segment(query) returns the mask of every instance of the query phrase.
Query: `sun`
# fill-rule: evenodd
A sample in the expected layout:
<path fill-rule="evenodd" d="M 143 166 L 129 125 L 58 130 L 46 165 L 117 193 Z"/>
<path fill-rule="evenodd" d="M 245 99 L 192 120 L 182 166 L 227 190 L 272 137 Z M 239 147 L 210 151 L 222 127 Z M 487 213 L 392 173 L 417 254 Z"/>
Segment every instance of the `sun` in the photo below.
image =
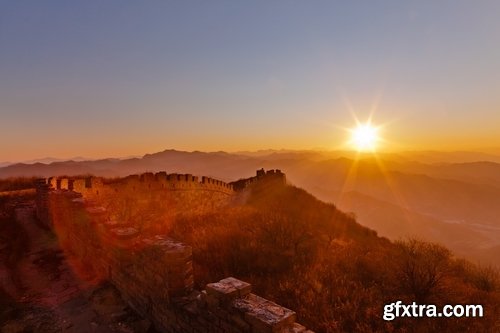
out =
<path fill-rule="evenodd" d="M 378 132 L 378 128 L 375 127 L 368 123 L 366 124 L 358 124 L 358 126 L 350 131 L 351 133 L 351 144 L 359 151 L 375 151 L 377 147 L 377 144 L 379 140 Z"/>

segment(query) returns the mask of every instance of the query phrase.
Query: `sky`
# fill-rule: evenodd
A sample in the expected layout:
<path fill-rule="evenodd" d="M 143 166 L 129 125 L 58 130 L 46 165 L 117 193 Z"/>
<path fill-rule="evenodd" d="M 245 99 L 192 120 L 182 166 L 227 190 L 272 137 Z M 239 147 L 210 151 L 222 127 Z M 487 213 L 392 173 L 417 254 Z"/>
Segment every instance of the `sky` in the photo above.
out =
<path fill-rule="evenodd" d="M 173 148 L 185 150 L 226 151 L 269 149 L 344 149 L 355 119 L 380 126 L 380 150 L 484 150 L 500 148 L 500 1 L 494 1 L 175 1 L 44 1 L 2 0 L 0 4 L 0 161 L 16 161 L 49 156 L 70 158 L 74 156 L 107 157 L 138 155 Z"/>

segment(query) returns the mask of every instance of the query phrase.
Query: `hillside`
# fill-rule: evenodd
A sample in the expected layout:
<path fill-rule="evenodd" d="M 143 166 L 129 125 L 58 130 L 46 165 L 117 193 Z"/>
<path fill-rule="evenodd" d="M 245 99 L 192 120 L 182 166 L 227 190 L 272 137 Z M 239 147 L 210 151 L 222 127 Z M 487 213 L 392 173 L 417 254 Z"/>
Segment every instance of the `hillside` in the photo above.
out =
<path fill-rule="evenodd" d="M 495 275 L 471 264 L 457 259 L 444 247 L 412 240 L 393 243 L 377 236 L 376 232 L 358 224 L 353 217 L 338 210 L 334 205 L 321 202 L 305 191 L 296 187 L 265 183 L 258 183 L 239 194 L 236 203 L 216 213 L 194 217 L 177 217 L 172 230 L 173 236 L 194 245 L 193 252 L 196 273 L 205 282 L 229 274 L 251 282 L 259 292 L 282 304 L 296 310 L 301 321 L 318 332 L 404 332 L 411 326 L 414 331 L 431 331 L 454 332 L 473 326 L 476 331 L 493 331 L 496 321 L 493 317 L 475 321 L 470 319 L 447 322 L 426 319 L 402 320 L 389 323 L 381 320 L 380 311 L 385 304 L 397 299 L 414 300 L 436 304 L 459 302 L 471 302 L 478 297 L 496 314 L 498 310 L 498 294 Z M 403 268 L 408 264 L 440 276 L 439 280 L 430 284 L 425 275 L 407 276 Z M 478 281 L 489 281 L 486 287 Z"/>

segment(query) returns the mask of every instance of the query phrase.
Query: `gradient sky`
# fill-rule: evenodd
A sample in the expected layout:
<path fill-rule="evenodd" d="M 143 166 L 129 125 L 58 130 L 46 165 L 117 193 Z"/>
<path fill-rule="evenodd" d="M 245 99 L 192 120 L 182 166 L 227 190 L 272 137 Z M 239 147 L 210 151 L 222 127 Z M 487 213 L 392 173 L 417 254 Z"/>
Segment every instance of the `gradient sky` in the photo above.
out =
<path fill-rule="evenodd" d="M 384 124 L 382 134 L 387 141 L 386 149 L 480 149 L 500 146 L 500 1 L 255 1 L 0 1 L 0 161 L 14 161 L 49 156 L 62 157 L 83 156 L 94 157 L 135 155 L 171 148 L 191 150 L 249 150 L 271 148 L 306 149 L 320 147 L 328 149 L 342 148 L 347 139 L 345 128 L 354 126 L 352 111 L 363 122 L 373 110 L 373 124 Z"/>

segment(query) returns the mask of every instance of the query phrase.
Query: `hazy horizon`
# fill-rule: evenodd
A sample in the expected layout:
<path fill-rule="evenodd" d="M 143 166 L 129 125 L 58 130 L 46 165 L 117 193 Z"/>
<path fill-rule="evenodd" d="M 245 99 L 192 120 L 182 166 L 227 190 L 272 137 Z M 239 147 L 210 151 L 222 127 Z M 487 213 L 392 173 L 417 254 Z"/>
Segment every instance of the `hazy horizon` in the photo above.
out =
<path fill-rule="evenodd" d="M 264 155 L 272 153 L 304 153 L 309 152 L 324 153 L 356 155 L 361 157 L 383 155 L 403 155 L 423 153 L 444 154 L 473 154 L 496 157 L 500 157 L 500 148 L 496 149 L 470 150 L 428 150 L 424 149 L 420 150 L 400 150 L 376 152 L 360 152 L 353 149 L 337 149 L 339 150 L 319 148 L 299 149 L 275 148 L 267 148 L 252 150 L 201 150 L 197 149 L 191 150 L 186 150 L 173 147 L 169 147 L 156 151 L 150 151 L 129 155 L 120 156 L 112 153 L 108 155 L 96 156 L 84 156 L 80 155 L 64 156 L 46 156 L 32 157 L 27 159 L 13 160 L 0 160 L 0 167 L 20 163 L 47 163 L 69 161 L 87 161 L 103 159 L 120 159 L 141 158 L 148 154 L 153 154 L 171 150 L 192 153 L 196 152 L 209 153 L 218 153 L 239 154 L 243 155 L 247 154 L 252 155 L 259 154 Z"/>

